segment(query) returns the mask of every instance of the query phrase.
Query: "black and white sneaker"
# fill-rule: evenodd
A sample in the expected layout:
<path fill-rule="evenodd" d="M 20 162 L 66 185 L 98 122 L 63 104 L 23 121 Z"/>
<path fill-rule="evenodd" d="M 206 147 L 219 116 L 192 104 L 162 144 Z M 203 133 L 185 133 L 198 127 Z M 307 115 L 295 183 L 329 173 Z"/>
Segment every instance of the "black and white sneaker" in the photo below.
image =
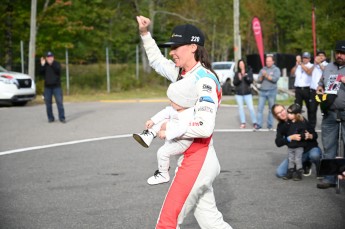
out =
<path fill-rule="evenodd" d="M 133 134 L 133 138 L 140 144 L 144 147 L 147 148 L 149 147 L 152 141 L 156 136 L 154 133 L 148 130 L 144 130 L 141 134 Z"/>
<path fill-rule="evenodd" d="M 307 161 L 303 163 L 303 176 L 310 176 L 312 173 L 312 163 L 309 161 Z"/>
<path fill-rule="evenodd" d="M 169 173 L 167 172 L 161 172 L 158 170 L 156 170 L 153 176 L 149 178 L 148 177 L 147 183 L 150 185 L 155 185 L 163 183 L 169 182 L 170 178 Z"/>

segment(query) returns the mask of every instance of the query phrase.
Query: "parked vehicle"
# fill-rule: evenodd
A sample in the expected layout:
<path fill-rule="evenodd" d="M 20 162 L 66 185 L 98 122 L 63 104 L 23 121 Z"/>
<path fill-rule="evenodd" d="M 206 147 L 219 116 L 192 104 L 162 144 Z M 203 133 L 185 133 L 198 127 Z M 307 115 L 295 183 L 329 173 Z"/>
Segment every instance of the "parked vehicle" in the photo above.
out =
<path fill-rule="evenodd" d="M 223 62 L 213 62 L 212 65 L 213 70 L 216 72 L 219 78 L 220 82 L 222 86 L 222 90 L 224 95 L 229 95 L 233 94 L 234 90 L 233 80 L 235 72 L 234 70 L 235 66 L 235 62 L 229 61 L 225 61 Z"/>
<path fill-rule="evenodd" d="M 36 86 L 34 81 L 29 75 L 16 72 L 9 71 L 4 68 L 0 66 L 0 102 L 4 103 L 9 103 L 13 105 L 25 105 L 29 101 L 35 99 L 36 95 Z"/>

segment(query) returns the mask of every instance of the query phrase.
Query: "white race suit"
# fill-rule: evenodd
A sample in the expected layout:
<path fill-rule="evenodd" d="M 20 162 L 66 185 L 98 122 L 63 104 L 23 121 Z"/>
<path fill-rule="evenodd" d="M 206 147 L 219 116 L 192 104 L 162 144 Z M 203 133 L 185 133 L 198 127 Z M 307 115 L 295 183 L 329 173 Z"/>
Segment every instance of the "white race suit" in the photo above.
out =
<path fill-rule="evenodd" d="M 221 96 L 221 87 L 218 80 L 213 73 L 205 68 L 198 62 L 192 69 L 184 74 L 182 80 L 185 84 L 194 85 L 195 93 L 199 96 L 194 108 L 195 112 L 194 119 L 188 127 L 186 133 L 181 137 L 190 138 L 194 138 L 192 145 L 184 152 L 183 157 L 179 160 L 178 167 L 162 207 L 156 226 L 157 229 L 171 229 L 179 228 L 187 214 L 192 210 L 199 225 L 202 229 L 228 229 L 232 227 L 223 220 L 222 214 L 218 211 L 215 200 L 212 184 L 217 175 L 220 173 L 220 165 L 213 146 L 212 136 L 215 125 L 216 112 L 220 102 Z M 175 66 L 174 62 L 164 57 L 150 33 L 142 36 L 143 44 L 145 49 L 151 66 L 161 75 L 167 78 L 172 82 L 176 82 L 179 74 L 179 68 Z M 166 127 L 167 130 L 175 128 L 173 123 L 168 123 Z"/>

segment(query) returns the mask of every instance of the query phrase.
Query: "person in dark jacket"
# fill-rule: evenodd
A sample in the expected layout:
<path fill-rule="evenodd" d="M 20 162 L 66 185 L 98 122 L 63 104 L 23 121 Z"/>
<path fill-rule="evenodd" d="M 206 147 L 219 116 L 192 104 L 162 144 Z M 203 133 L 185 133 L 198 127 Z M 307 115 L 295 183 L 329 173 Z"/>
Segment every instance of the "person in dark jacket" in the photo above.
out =
<path fill-rule="evenodd" d="M 61 67 L 59 62 L 55 61 L 53 53 L 48 51 L 45 58 L 43 56 L 41 59 L 41 68 L 40 73 L 42 74 L 44 81 L 44 97 L 46 108 L 47 115 L 49 123 L 54 122 L 55 118 L 54 117 L 52 106 L 52 97 L 54 96 L 57 105 L 59 118 L 60 122 L 64 123 L 66 122 L 65 117 L 63 102 L 63 95 L 61 87 L 61 80 L 60 76 L 61 72 Z"/>
<path fill-rule="evenodd" d="M 304 134 L 304 138 L 308 140 L 306 145 L 304 147 L 304 151 L 302 156 L 303 170 L 304 168 L 303 175 L 306 176 L 311 175 L 311 163 L 315 164 L 316 169 L 318 169 L 321 156 L 321 150 L 318 145 L 317 139 L 318 135 L 313 128 L 309 128 Z M 278 122 L 276 133 L 275 143 L 277 147 L 281 147 L 289 143 L 288 139 L 296 141 L 301 141 L 302 137 L 300 133 L 292 134 L 287 137 L 284 134 L 286 122 L 288 122 L 287 111 L 283 105 L 279 104 L 274 104 L 271 110 L 273 115 Z M 276 171 L 276 176 L 280 178 L 286 176 L 288 169 L 288 158 L 286 158 L 278 167 Z"/>
<path fill-rule="evenodd" d="M 246 128 L 246 116 L 244 110 L 244 102 L 245 102 L 250 112 L 251 119 L 253 124 L 253 128 L 256 129 L 257 127 L 256 115 L 254 109 L 251 89 L 251 85 L 253 82 L 253 74 L 250 68 L 248 68 L 244 60 L 242 59 L 241 58 L 238 62 L 237 67 L 238 69 L 234 77 L 233 83 L 235 87 L 235 96 L 238 106 L 239 110 L 239 114 L 241 123 L 240 128 Z"/>

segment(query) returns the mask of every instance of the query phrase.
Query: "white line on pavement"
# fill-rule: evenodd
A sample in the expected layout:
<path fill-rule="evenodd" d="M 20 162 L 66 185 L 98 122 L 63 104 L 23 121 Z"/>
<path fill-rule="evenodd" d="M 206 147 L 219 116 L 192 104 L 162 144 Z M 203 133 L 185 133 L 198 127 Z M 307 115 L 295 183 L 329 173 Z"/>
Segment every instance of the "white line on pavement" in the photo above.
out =
<path fill-rule="evenodd" d="M 113 139 L 130 137 L 133 135 L 131 134 L 123 134 L 125 135 L 108 136 L 96 138 L 92 138 L 88 139 L 71 141 L 67 142 L 50 144 L 46 145 L 30 147 L 23 148 L 5 151 L 0 152 L 0 156 L 4 155 L 11 154 L 28 151 L 56 147 L 60 146 L 76 144 L 88 142 L 105 140 L 109 139 Z M 214 132 L 256 132 L 252 129 L 215 129 Z M 258 132 L 272 131 L 273 130 L 264 129 L 260 129 Z M 316 132 L 321 132 L 320 130 L 316 130 Z"/>
<path fill-rule="evenodd" d="M 123 138 L 132 136 L 132 134 L 128 134 L 124 135 L 110 136 L 95 138 L 80 140 L 72 141 L 61 143 L 50 144 L 46 145 L 38 146 L 24 148 L 11 150 L 0 152 L 0 156 L 4 155 L 17 153 L 26 151 L 42 149 L 55 147 L 67 145 L 77 144 L 87 142 L 97 141 L 110 139 Z"/>

